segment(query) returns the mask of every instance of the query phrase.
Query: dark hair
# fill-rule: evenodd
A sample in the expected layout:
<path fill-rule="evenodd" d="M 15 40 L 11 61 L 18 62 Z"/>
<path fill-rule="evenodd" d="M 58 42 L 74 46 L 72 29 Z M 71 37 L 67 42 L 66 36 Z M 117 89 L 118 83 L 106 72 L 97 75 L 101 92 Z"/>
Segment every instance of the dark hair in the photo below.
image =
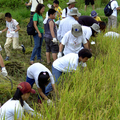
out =
<path fill-rule="evenodd" d="M 80 50 L 78 54 L 78 56 L 83 58 L 88 57 L 86 58 L 91 58 L 92 56 L 91 52 L 87 49 L 83 48 L 85 49 Z"/>
<path fill-rule="evenodd" d="M 54 0 L 54 2 L 52 2 L 59 5 L 59 1 L 58 0 Z"/>
<path fill-rule="evenodd" d="M 40 10 L 44 7 L 46 7 L 44 5 L 39 3 L 36 8 L 35 14 L 36 13 L 40 15 Z"/>
<path fill-rule="evenodd" d="M 99 25 L 101 30 L 104 31 L 105 31 L 106 25 L 106 23 L 102 21 L 99 21 Z"/>
<path fill-rule="evenodd" d="M 12 99 L 13 100 L 20 100 L 20 103 L 23 108 L 24 103 L 22 97 L 21 96 L 23 95 L 19 88 L 18 87 Z"/>
<path fill-rule="evenodd" d="M 11 18 L 13 16 L 9 13 L 5 13 L 5 17 Z"/>
<path fill-rule="evenodd" d="M 44 85 L 45 86 L 49 83 L 50 79 L 49 73 L 46 71 L 45 72 L 41 72 L 38 77 L 38 84 L 41 89 L 44 89 Z"/>
<path fill-rule="evenodd" d="M 49 9 L 48 11 L 48 15 L 49 17 L 51 13 L 53 15 L 56 11 L 53 9 Z"/>

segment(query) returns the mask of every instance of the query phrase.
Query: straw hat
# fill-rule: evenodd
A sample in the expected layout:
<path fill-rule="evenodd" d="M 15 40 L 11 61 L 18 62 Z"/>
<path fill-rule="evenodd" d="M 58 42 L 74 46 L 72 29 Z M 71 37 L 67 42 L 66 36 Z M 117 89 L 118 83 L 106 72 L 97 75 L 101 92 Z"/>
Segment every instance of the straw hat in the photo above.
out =
<path fill-rule="evenodd" d="M 68 4 L 67 2 L 68 6 L 70 4 L 78 3 L 74 0 L 69 0 Z"/>

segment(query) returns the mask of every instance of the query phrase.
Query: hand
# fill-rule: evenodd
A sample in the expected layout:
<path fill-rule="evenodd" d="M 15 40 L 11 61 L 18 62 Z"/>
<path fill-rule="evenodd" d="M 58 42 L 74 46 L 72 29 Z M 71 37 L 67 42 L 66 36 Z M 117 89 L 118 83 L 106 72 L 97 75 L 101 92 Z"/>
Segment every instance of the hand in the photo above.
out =
<path fill-rule="evenodd" d="M 12 34 L 13 37 L 15 33 L 15 31 L 13 31 L 9 33 Z"/>
<path fill-rule="evenodd" d="M 57 56 L 58 58 L 62 57 L 62 52 L 59 52 Z"/>
<path fill-rule="evenodd" d="M 3 31 L 0 31 L 0 35 L 2 32 Z"/>
<path fill-rule="evenodd" d="M 38 35 L 41 39 L 42 37 L 41 33 L 38 33 Z"/>
<path fill-rule="evenodd" d="M 49 99 L 48 98 L 47 103 L 49 106 L 54 104 L 53 103 L 50 99 Z"/>
<path fill-rule="evenodd" d="M 52 42 L 53 40 L 53 43 L 57 44 L 58 42 L 56 38 L 53 38 Z"/>
<path fill-rule="evenodd" d="M 7 71 L 5 67 L 3 67 L 2 70 L 1 74 L 5 77 L 8 75 Z"/>

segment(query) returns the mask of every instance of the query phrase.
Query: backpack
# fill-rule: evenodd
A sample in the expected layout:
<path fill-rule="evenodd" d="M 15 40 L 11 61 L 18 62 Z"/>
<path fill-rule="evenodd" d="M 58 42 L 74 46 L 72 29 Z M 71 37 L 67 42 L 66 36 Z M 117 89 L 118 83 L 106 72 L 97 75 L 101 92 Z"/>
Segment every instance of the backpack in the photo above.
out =
<path fill-rule="evenodd" d="M 104 10 L 104 14 L 108 17 L 113 13 L 113 11 L 111 7 L 111 2 L 113 1 L 111 1 L 105 6 Z"/>

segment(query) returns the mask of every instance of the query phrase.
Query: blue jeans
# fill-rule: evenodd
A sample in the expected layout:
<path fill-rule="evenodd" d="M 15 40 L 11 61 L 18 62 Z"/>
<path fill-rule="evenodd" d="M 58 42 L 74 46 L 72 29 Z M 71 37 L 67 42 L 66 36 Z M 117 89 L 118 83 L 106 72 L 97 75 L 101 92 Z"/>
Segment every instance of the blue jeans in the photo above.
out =
<path fill-rule="evenodd" d="M 56 69 L 52 66 L 52 73 L 55 78 L 55 83 L 59 84 L 58 78 L 62 75 L 62 72 Z M 52 85 L 50 82 L 45 88 L 45 94 L 46 96 L 50 93 L 49 92 L 53 90 Z"/>
<path fill-rule="evenodd" d="M 41 39 L 38 35 L 38 32 L 37 34 L 33 36 L 34 40 L 34 46 L 30 60 L 33 61 L 34 61 L 35 56 L 37 53 L 37 60 L 40 60 L 41 58 L 41 48 L 43 40 L 43 33 L 41 33 L 42 37 Z"/>

